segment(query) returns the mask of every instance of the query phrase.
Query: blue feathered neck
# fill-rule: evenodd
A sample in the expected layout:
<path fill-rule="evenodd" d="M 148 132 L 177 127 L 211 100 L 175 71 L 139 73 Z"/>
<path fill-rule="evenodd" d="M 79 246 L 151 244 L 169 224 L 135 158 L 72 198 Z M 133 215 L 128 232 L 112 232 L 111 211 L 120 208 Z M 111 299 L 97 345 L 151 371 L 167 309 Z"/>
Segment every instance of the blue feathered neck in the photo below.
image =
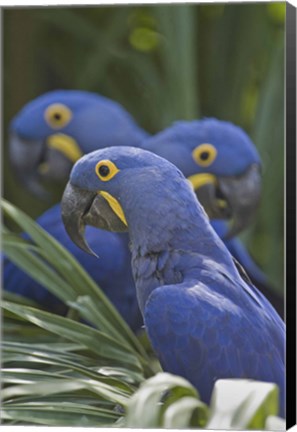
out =
<path fill-rule="evenodd" d="M 200 279 L 201 271 L 208 269 L 214 264 L 233 277 L 239 277 L 231 256 L 211 226 L 204 210 L 197 200 L 190 184 L 176 168 L 174 176 L 172 166 L 168 167 L 168 172 L 150 166 L 136 173 L 139 193 L 131 194 L 131 188 L 129 184 L 131 177 L 122 182 L 122 189 L 119 194 L 124 212 L 127 218 L 130 238 L 130 246 L 132 254 L 132 266 L 140 308 L 144 309 L 145 303 L 152 290 L 161 285 L 179 283 L 186 279 Z M 152 178 L 152 183 L 147 179 Z"/>

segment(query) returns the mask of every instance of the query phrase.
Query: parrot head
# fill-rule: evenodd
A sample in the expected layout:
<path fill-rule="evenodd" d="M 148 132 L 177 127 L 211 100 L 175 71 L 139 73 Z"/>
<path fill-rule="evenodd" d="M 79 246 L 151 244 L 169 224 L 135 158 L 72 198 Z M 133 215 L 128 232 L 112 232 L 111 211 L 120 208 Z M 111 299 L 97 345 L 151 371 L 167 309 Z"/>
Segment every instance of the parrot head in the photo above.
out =
<path fill-rule="evenodd" d="M 157 236 L 157 222 L 160 218 L 168 224 L 170 220 L 176 221 L 176 213 L 171 209 L 178 207 L 184 209 L 185 193 L 190 196 L 195 206 L 199 206 L 204 214 L 202 207 L 198 204 L 192 189 L 188 182 L 179 170 L 172 164 L 166 160 L 148 151 L 131 147 L 112 147 L 93 152 L 81 158 L 74 166 L 71 172 L 70 178 L 63 195 L 61 203 L 62 218 L 66 229 L 71 239 L 81 248 L 87 252 L 92 253 L 85 241 L 84 236 L 85 225 L 90 225 L 106 230 L 120 232 L 129 231 L 131 236 L 131 228 L 139 233 L 139 237 L 143 236 L 143 225 L 151 227 L 150 232 L 151 237 Z M 178 192 L 174 194 L 177 188 Z"/>
<path fill-rule="evenodd" d="M 153 152 L 175 164 L 190 181 L 200 202 L 211 219 L 232 219 L 231 227 L 225 237 L 231 237 L 237 234 L 250 223 L 259 204 L 261 189 L 261 164 L 259 155 L 254 144 L 245 132 L 239 127 L 231 123 L 211 118 L 201 120 L 187 121 L 180 121 L 175 123 L 170 127 L 154 136 L 148 138 L 142 143 L 142 147 Z"/>
<path fill-rule="evenodd" d="M 146 137 L 147 133 L 140 128 L 126 110 L 117 103 L 105 97 L 89 92 L 74 90 L 55 90 L 42 95 L 27 104 L 12 120 L 10 126 L 10 161 L 18 179 L 35 194 L 42 196 L 45 189 L 39 184 L 44 180 L 48 182 L 66 183 L 73 165 L 81 156 L 96 149 L 109 146 L 138 145 L 140 141 Z"/>

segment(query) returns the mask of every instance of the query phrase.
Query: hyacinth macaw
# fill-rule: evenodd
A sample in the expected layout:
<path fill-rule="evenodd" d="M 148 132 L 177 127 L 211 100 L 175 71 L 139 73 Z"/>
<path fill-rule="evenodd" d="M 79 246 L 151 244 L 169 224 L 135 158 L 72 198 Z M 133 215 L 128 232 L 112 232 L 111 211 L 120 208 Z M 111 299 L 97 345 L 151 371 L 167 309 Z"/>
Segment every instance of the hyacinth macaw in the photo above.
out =
<path fill-rule="evenodd" d="M 129 113 L 117 102 L 94 93 L 76 90 L 56 90 L 43 94 L 27 104 L 23 108 L 13 119 L 10 126 L 10 157 L 14 171 L 24 185 L 31 191 L 39 196 L 44 197 L 44 190 L 39 182 L 59 182 L 65 185 L 68 179 L 70 171 L 75 161 L 85 154 L 96 149 L 110 146 L 127 145 L 137 146 L 141 140 L 148 136 L 147 132 L 140 128 Z"/>
<path fill-rule="evenodd" d="M 261 183 L 261 161 L 255 145 L 243 129 L 229 122 L 219 120 L 211 118 L 200 120 L 175 122 L 172 126 L 147 139 L 141 144 L 142 148 L 153 152 L 175 164 L 191 182 L 198 198 L 211 219 L 211 223 L 216 233 L 220 236 L 231 253 L 245 269 L 254 284 L 260 289 L 273 305 L 281 316 L 284 317 L 284 305 L 283 298 L 273 290 L 268 281 L 267 277 L 254 261 L 242 243 L 234 236 L 250 224 L 260 201 Z M 231 227 L 226 222 L 228 218 L 232 220 Z"/>
<path fill-rule="evenodd" d="M 212 119 L 194 122 L 179 122 L 153 138 L 145 139 L 148 134 L 139 128 L 129 114 L 115 102 L 88 92 L 64 90 L 49 92 L 26 105 L 11 123 L 11 156 L 13 165 L 21 178 L 25 179 L 25 184 L 32 190 L 41 192 L 40 185 L 41 180 L 64 182 L 75 160 L 84 152 L 88 152 L 103 146 L 120 145 L 140 145 L 141 140 L 145 140 L 142 144 L 156 152 L 165 152 L 168 159 L 174 156 L 177 161 L 179 156 L 188 163 L 180 168 L 186 169 L 191 181 L 196 178 L 193 172 L 200 178 L 201 169 L 205 169 L 195 162 L 193 171 L 192 145 L 200 143 L 205 139 L 209 142 L 213 139 L 212 129 L 218 130 L 217 137 L 222 133 L 227 142 L 238 142 L 235 152 L 235 161 L 238 152 L 245 154 L 241 147 L 247 147 L 248 161 L 239 172 L 248 167 L 248 163 L 258 163 L 259 158 L 251 142 L 241 129 L 231 124 Z M 38 285 L 11 263 L 4 273 L 4 285 L 6 290 L 25 294 L 49 309 L 58 312 L 66 308 L 59 306 L 48 297 L 45 289 L 37 290 Z M 60 209 L 56 205 L 38 220 L 42 227 L 52 234 L 80 260 L 78 253 L 69 242 L 60 220 Z M 240 221 L 245 220 L 241 215 L 251 214 L 256 205 L 259 193 L 258 183 L 252 194 L 249 190 L 248 207 L 245 203 L 245 212 L 241 212 L 241 208 L 226 192 L 227 202 L 232 202 L 227 211 L 220 213 L 221 218 L 231 214 Z M 240 190 L 246 187 L 246 177 L 235 179 L 230 176 L 226 181 L 225 190 L 229 181 Z M 109 284 L 105 285 L 97 277 L 98 271 L 92 272 L 92 267 L 88 266 L 88 270 L 108 296 Z M 188 153 L 187 158 L 177 150 L 182 144 Z M 208 185 L 200 181 L 199 194 L 207 189 Z M 127 294 L 130 299 L 130 278 L 127 278 Z M 178 132 L 179 124 L 185 136 L 184 140 Z M 97 233 L 98 242 L 107 235 Z M 53 232 L 52 220 L 59 224 Z M 131 320 L 129 309 L 123 316 L 127 315 L 127 321 Z M 255 275 L 261 274 L 254 271 L 257 266 L 249 267 Z M 243 266 L 253 261 L 245 259 Z M 247 253 L 236 258 L 250 257 Z M 122 256 L 128 256 L 125 249 Z M 215 208 L 214 198 L 211 207 Z M 234 172 L 234 163 L 230 172 Z M 172 149 L 167 145 L 172 142 Z M 114 295 L 109 298 L 114 302 Z M 71 113 L 69 119 L 66 113 Z M 14 274 L 13 278 L 6 276 Z M 231 238 L 228 243 L 234 242 Z M 109 245 L 112 249 L 113 242 Z M 233 248 L 235 252 L 239 248 Z M 122 280 L 126 280 L 124 274 Z M 192 139 L 196 136 L 197 140 Z"/>
<path fill-rule="evenodd" d="M 132 117 L 117 103 L 102 96 L 87 92 L 72 90 L 62 90 L 47 93 L 28 103 L 12 121 L 10 128 L 10 155 L 13 168 L 25 186 L 38 195 L 43 195 L 45 191 L 40 181 L 59 182 L 65 185 L 74 162 L 82 155 L 100 147 L 124 145 L 138 145 L 148 134 L 138 126 Z M 142 326 L 142 320 L 135 294 L 135 288 L 130 265 L 131 258 L 128 246 L 128 235 L 90 228 L 87 235 L 94 248 L 100 257 L 99 264 L 95 258 L 90 258 L 72 243 L 64 228 L 61 218 L 60 205 L 55 205 L 46 211 L 36 222 L 41 226 L 71 252 L 102 289 L 131 328 L 136 332 Z M 45 309 L 60 314 L 65 314 L 69 308 L 54 295 L 7 259 L 5 259 L 3 269 L 3 284 L 5 290 L 31 298 Z"/>
<path fill-rule="evenodd" d="M 247 134 L 239 127 L 232 123 L 211 118 L 199 120 L 175 122 L 173 125 L 153 136 L 149 137 L 142 143 L 141 148 L 151 151 L 175 164 L 191 182 L 199 200 L 211 219 L 233 219 L 233 224 L 227 237 L 233 236 L 249 225 L 259 204 L 261 189 L 261 164 L 260 157 L 255 146 Z"/>
<path fill-rule="evenodd" d="M 159 156 L 141 149 L 129 147 L 114 147 L 95 151 L 83 157 L 74 165 L 61 202 L 63 222 L 72 240 L 85 251 L 92 252 L 84 239 L 84 227 L 89 224 L 102 228 L 108 225 L 112 230 L 129 232 L 133 274 L 139 304 L 148 336 L 164 370 L 185 377 L 196 387 L 203 401 L 209 402 L 215 380 L 222 378 L 247 378 L 277 383 L 280 390 L 280 414 L 284 416 L 284 357 L 285 327 L 282 320 L 268 301 L 252 284 L 241 266 L 235 261 L 211 226 L 204 210 L 197 200 L 192 187 L 177 167 Z"/>

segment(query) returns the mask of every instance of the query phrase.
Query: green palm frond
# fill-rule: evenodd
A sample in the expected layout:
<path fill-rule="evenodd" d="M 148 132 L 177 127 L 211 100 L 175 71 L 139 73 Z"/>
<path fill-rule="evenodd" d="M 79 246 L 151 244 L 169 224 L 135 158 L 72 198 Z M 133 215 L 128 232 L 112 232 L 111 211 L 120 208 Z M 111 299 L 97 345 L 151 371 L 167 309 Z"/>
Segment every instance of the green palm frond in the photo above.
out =
<path fill-rule="evenodd" d="M 27 242 L 6 230 L 3 234 L 3 247 L 5 255 L 59 298 L 67 304 L 78 310 L 81 317 L 95 326 L 105 335 L 112 336 L 118 343 L 123 344 L 128 350 L 136 355 L 149 372 L 150 368 L 145 351 L 133 333 L 101 290 L 70 253 L 58 242 L 23 212 L 3 199 L 1 206 L 5 216 L 12 220 L 30 236 L 31 241 Z"/>
<path fill-rule="evenodd" d="M 231 429 L 241 430 L 248 429 L 265 429 L 266 425 L 274 422 L 279 426 L 284 424 L 280 419 L 275 417 L 278 411 L 278 389 L 275 384 L 239 379 L 218 380 L 214 387 L 209 408 L 199 399 L 199 395 L 194 387 L 186 379 L 165 373 L 160 373 L 141 384 L 139 388 L 130 399 L 124 421 L 126 427 L 151 428 L 185 428 L 222 429 L 226 430 Z"/>

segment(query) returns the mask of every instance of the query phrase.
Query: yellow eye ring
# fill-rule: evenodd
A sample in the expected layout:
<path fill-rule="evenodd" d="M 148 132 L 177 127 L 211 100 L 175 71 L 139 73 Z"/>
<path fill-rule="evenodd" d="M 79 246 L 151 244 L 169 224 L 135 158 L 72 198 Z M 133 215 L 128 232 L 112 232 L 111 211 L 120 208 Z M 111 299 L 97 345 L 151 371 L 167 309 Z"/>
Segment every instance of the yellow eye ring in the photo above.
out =
<path fill-rule="evenodd" d="M 202 144 L 201 144 L 194 149 L 192 153 L 192 156 L 194 160 L 197 164 L 201 166 L 206 167 L 212 164 L 212 163 L 215 159 L 217 155 L 217 151 L 215 147 L 211 144 L 206 143 Z"/>
<path fill-rule="evenodd" d="M 101 160 L 96 164 L 95 171 L 100 180 L 104 181 L 108 181 L 114 177 L 119 171 L 119 170 L 114 163 L 109 160 Z"/>
<path fill-rule="evenodd" d="M 45 110 L 44 116 L 46 121 L 48 125 L 54 129 L 59 129 L 67 125 L 70 121 L 72 117 L 72 113 L 70 109 L 65 105 L 60 103 L 56 103 L 51 105 Z"/>

